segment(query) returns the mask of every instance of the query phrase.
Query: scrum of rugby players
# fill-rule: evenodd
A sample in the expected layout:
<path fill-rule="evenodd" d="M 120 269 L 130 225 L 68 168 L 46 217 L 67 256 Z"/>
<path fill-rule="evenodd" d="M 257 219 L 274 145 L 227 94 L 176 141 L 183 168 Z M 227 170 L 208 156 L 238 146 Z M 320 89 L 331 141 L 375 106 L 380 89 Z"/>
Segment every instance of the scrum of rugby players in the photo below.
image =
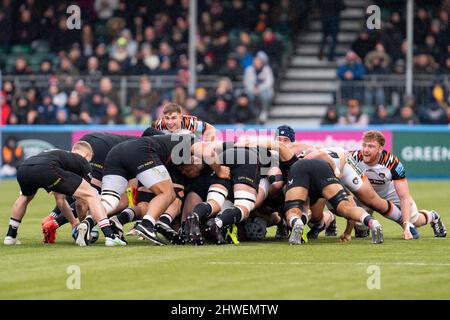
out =
<path fill-rule="evenodd" d="M 314 239 L 325 229 L 325 236 L 337 236 L 336 215 L 345 218 L 348 224 L 339 239 L 343 242 L 349 242 L 354 228 L 356 237 L 371 237 L 372 243 L 378 244 L 384 241 L 382 225 L 371 214 L 376 211 L 403 227 L 403 239 L 418 239 L 417 228 L 430 223 L 436 237 L 446 237 L 446 229 L 438 213 L 433 210 L 419 210 L 410 195 L 404 168 L 398 158 L 384 149 L 385 139 L 379 131 L 365 131 L 361 150 L 347 151 L 341 148 L 322 148 L 295 141 L 295 131 L 287 125 L 278 127 L 274 138 L 261 141 L 215 141 L 216 132 L 213 126 L 194 117 L 182 114 L 181 106 L 171 102 L 164 107 L 163 118 L 156 121 L 139 137 L 102 133 L 91 133 L 79 139 L 92 148 L 92 156 L 87 158 L 90 162 L 90 185 L 99 192 L 101 205 L 89 203 L 74 192 L 77 183 L 72 184 L 65 198 L 58 197 L 56 208 L 42 222 L 44 242 L 55 243 L 57 228 L 70 221 L 73 236 L 77 245 L 86 246 L 96 241 L 98 237 L 95 226 L 99 217 L 110 217 L 97 222 L 108 239 L 107 245 L 125 245 L 124 224 L 135 222 L 134 227 L 125 235 L 136 236 L 157 245 L 172 244 L 189 244 L 202 245 L 208 241 L 216 244 L 237 243 L 244 240 L 262 240 L 266 235 L 267 227 L 277 225 L 276 238 L 288 238 L 288 243 L 295 245 Z M 12 218 L 5 244 L 18 244 L 17 230 L 24 213 Z M 305 236 L 304 229 L 307 224 L 310 230 Z M 129 189 L 135 190 L 130 197 Z"/>

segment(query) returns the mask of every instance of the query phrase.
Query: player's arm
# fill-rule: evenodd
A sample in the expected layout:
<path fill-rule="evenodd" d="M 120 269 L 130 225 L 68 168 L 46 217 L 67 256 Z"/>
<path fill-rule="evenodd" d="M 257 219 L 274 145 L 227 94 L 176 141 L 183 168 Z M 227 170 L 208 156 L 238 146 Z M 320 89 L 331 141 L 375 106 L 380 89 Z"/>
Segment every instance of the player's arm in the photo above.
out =
<path fill-rule="evenodd" d="M 57 206 L 61 211 L 65 218 L 68 220 L 72 227 L 74 227 L 79 223 L 78 219 L 74 216 L 71 208 L 66 199 L 64 194 L 56 193 L 58 192 L 53 192 L 54 198 L 55 196 L 55 201 Z"/>
<path fill-rule="evenodd" d="M 204 135 L 204 140 L 207 141 L 215 141 L 216 137 L 216 130 L 214 126 L 206 122 L 204 122 L 204 124 L 205 128 L 203 133 Z"/>
<path fill-rule="evenodd" d="M 336 177 L 339 177 L 340 175 L 340 171 L 331 157 L 327 152 L 320 150 L 312 150 L 314 151 L 308 153 L 304 158 L 307 159 L 320 159 L 326 161 L 331 167 Z"/>
<path fill-rule="evenodd" d="M 280 159 L 282 161 L 287 161 L 291 159 L 296 156 L 294 152 L 283 144 L 279 142 L 274 140 L 256 141 L 251 141 L 245 140 L 247 141 L 242 141 L 235 144 L 236 147 L 255 147 L 266 148 L 275 151 L 279 153 Z"/>
<path fill-rule="evenodd" d="M 289 148 L 294 152 L 294 154 L 298 156 L 299 155 L 303 153 L 307 150 L 315 150 L 319 148 L 312 145 L 309 145 L 304 143 L 298 142 L 294 142 L 292 143 L 291 143 Z"/>
<path fill-rule="evenodd" d="M 409 186 L 406 178 L 398 180 L 394 180 L 394 186 L 400 200 L 402 215 L 404 235 L 404 239 L 412 239 L 412 235 L 410 234 L 409 227 L 409 223 L 411 216 L 411 208 L 412 200 L 410 195 Z"/>
<path fill-rule="evenodd" d="M 229 179 L 230 175 L 230 170 L 228 167 L 221 165 L 218 155 L 216 150 L 222 147 L 223 142 L 197 142 L 192 145 L 191 150 L 191 154 L 199 158 L 210 167 L 216 174 L 220 178 Z"/>

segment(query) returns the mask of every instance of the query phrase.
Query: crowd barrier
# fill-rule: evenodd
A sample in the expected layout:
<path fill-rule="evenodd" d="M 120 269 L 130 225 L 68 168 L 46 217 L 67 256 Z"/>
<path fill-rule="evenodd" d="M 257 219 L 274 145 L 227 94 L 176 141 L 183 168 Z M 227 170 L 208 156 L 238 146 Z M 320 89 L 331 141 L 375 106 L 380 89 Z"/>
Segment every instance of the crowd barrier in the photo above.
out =
<path fill-rule="evenodd" d="M 374 129 L 382 131 L 386 137 L 386 149 L 397 155 L 403 163 L 410 178 L 425 178 L 450 179 L 450 126 L 382 126 L 362 128 L 325 126 L 319 128 L 295 127 L 297 141 L 328 147 L 338 146 L 351 150 L 359 149 L 361 142 L 362 133 L 367 130 Z M 70 149 L 71 144 L 78 140 L 81 136 L 89 132 L 109 132 L 136 135 L 140 135 L 146 127 L 138 126 L 36 126 L 8 126 L 0 127 L 0 138 L 2 150 L 6 140 L 13 138 L 22 146 L 25 158 L 46 150 L 55 148 L 64 149 Z M 244 137 L 271 136 L 275 133 L 275 127 L 251 126 L 224 126 L 218 125 L 218 138 L 224 140 L 238 140 Z"/>

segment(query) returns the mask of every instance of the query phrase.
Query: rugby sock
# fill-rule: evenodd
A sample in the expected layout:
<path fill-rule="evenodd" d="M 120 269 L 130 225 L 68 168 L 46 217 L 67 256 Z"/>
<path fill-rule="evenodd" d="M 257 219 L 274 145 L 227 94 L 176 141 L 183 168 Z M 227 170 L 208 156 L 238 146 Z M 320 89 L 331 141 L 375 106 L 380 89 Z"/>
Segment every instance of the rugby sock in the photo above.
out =
<path fill-rule="evenodd" d="M 117 216 L 118 221 L 123 225 L 127 224 L 129 222 L 133 221 L 135 217 L 135 213 L 133 209 L 131 208 L 127 208 L 124 210 L 118 215 Z"/>
<path fill-rule="evenodd" d="M 422 213 L 426 218 L 427 224 L 429 224 L 434 220 L 440 219 L 439 218 L 440 216 L 436 213 L 438 212 L 425 210 L 420 210 L 419 213 Z"/>
<path fill-rule="evenodd" d="M 55 219 L 55 220 L 58 225 L 58 227 L 59 227 L 67 223 L 68 223 L 68 221 L 64 215 L 62 214 L 58 215 Z"/>
<path fill-rule="evenodd" d="M 145 227 L 148 228 L 154 228 L 154 227 L 156 223 L 155 219 L 149 215 L 145 215 L 142 220 L 141 224 Z"/>
<path fill-rule="evenodd" d="M 308 215 L 304 213 L 302 213 L 301 220 L 304 225 L 305 225 L 307 224 L 309 219 L 308 220 Z"/>
<path fill-rule="evenodd" d="M 202 202 L 195 206 L 193 213 L 197 214 L 199 221 L 204 221 L 212 212 L 212 206 L 207 202 Z"/>
<path fill-rule="evenodd" d="M 88 215 L 85 219 L 84 221 L 89 225 L 90 230 L 92 230 L 92 229 L 96 224 L 96 223 L 92 217 L 93 216 Z M 109 219 L 108 222 L 109 224 Z"/>
<path fill-rule="evenodd" d="M 230 225 L 237 222 L 241 221 L 242 217 L 242 213 L 240 209 L 236 207 L 232 207 L 227 209 L 223 211 L 221 215 L 215 219 L 216 224 L 221 228 L 224 226 Z"/>
<path fill-rule="evenodd" d="M 61 212 L 58 207 L 55 207 L 49 215 L 55 218 L 56 218 L 61 215 Z"/>
<path fill-rule="evenodd" d="M 372 216 L 367 213 L 366 213 L 361 216 L 360 221 L 362 223 L 366 226 L 370 228 L 374 219 L 373 218 Z"/>
<path fill-rule="evenodd" d="M 163 213 L 159 219 L 159 221 L 160 221 L 165 224 L 170 226 L 172 222 L 172 217 L 167 213 Z"/>
<path fill-rule="evenodd" d="M 20 225 L 21 221 L 13 218 L 11 217 L 10 219 L 9 226 L 7 234 L 7 236 L 9 236 L 13 238 L 16 238 L 17 236 L 17 231 Z"/>
<path fill-rule="evenodd" d="M 103 233 L 105 237 L 108 237 L 113 239 L 115 238 L 114 233 L 111 227 L 110 222 L 108 218 L 104 218 L 98 222 L 98 224 Z"/>

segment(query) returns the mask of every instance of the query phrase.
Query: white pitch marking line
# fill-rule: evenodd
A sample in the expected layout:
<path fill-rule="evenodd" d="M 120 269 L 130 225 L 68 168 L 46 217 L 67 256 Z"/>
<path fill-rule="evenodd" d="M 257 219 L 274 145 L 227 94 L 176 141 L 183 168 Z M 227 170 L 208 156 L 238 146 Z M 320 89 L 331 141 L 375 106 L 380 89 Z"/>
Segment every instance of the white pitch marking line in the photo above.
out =
<path fill-rule="evenodd" d="M 385 263 L 369 262 L 345 263 L 347 262 L 242 262 L 232 261 L 228 262 L 222 261 L 213 261 L 211 262 L 206 262 L 206 264 L 217 265 L 375 265 L 398 266 L 427 266 L 446 267 L 450 267 L 450 263 L 431 263 L 409 262 L 394 262 L 390 263 L 390 262 Z"/>

